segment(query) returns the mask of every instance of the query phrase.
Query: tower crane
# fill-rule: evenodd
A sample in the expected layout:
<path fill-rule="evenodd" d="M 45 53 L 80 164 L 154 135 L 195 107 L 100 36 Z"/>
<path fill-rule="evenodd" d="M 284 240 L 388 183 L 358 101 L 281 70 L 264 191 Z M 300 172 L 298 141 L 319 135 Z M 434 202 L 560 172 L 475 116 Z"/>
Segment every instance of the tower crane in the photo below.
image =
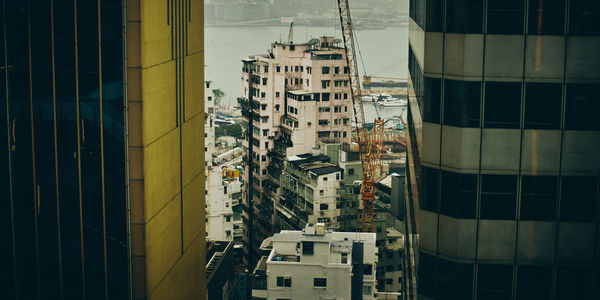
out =
<path fill-rule="evenodd" d="M 373 232 L 374 224 L 374 208 L 375 196 L 374 185 L 378 167 L 382 168 L 381 154 L 382 146 L 382 138 L 384 126 L 384 121 L 380 118 L 374 120 L 372 131 L 368 131 L 366 125 L 364 111 L 361 97 L 362 95 L 361 91 L 355 46 L 355 41 L 349 4 L 349 0 L 337 0 L 347 66 L 349 70 L 349 79 L 353 105 L 352 105 L 356 128 L 356 137 L 359 149 L 363 174 L 363 181 L 361 189 L 362 201 L 362 232 Z"/>

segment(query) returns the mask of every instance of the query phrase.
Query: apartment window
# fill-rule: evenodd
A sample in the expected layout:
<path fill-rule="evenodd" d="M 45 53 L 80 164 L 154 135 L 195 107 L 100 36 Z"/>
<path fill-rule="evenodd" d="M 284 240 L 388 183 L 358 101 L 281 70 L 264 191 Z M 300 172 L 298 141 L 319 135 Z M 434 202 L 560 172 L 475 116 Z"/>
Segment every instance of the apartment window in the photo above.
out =
<path fill-rule="evenodd" d="M 480 82 L 473 82 L 449 80 L 445 80 L 444 105 L 444 124 L 447 125 L 462 127 L 479 127 L 480 99 Z"/>
<path fill-rule="evenodd" d="M 309 86 L 310 86 L 310 80 L 308 79 L 306 79 L 306 85 Z"/>
<path fill-rule="evenodd" d="M 330 87 L 330 80 L 322 80 L 322 88 L 324 89 Z"/>
<path fill-rule="evenodd" d="M 299 70 L 299 66 L 295 66 L 295 72 L 298 72 Z"/>
<path fill-rule="evenodd" d="M 423 167 L 421 174 L 421 182 L 420 205 L 421 209 L 433 212 L 437 212 L 438 186 L 438 174 L 439 170 L 426 167 Z"/>
<path fill-rule="evenodd" d="M 344 119 L 343 120 L 343 125 L 347 125 L 349 121 L 349 120 L 350 119 L 346 118 Z"/>
<path fill-rule="evenodd" d="M 335 93 L 337 94 L 334 94 L 334 98 L 335 100 L 339 100 L 339 94 Z"/>
<path fill-rule="evenodd" d="M 268 121 L 268 116 L 266 117 L 261 117 L 261 122 L 263 123 L 267 123 Z"/>
<path fill-rule="evenodd" d="M 435 123 L 439 124 L 440 120 L 440 110 L 441 88 L 441 80 L 436 78 L 424 78 L 424 98 L 422 110 L 423 117 L 423 121 L 426 122 Z"/>
<path fill-rule="evenodd" d="M 435 0 L 427 0 L 425 6 L 426 10 L 425 27 L 425 31 L 430 32 L 440 32 L 443 30 L 442 27 L 443 21 L 442 23 L 443 9 L 443 1 Z"/>
<path fill-rule="evenodd" d="M 330 70 L 330 67 L 326 66 L 323 66 L 322 69 L 322 74 L 329 74 Z"/>
<path fill-rule="evenodd" d="M 347 264 L 348 262 L 348 254 L 346 253 L 342 253 L 341 256 L 341 263 L 343 264 Z"/>
<path fill-rule="evenodd" d="M 372 264 L 363 264 L 363 275 L 370 275 L 374 274 L 372 272 L 373 268 Z"/>
<path fill-rule="evenodd" d="M 454 1 L 448 1 L 447 5 L 446 20 L 446 32 L 451 33 L 482 33 L 483 7 L 483 0 L 456 0 Z"/>
<path fill-rule="evenodd" d="M 262 78 L 262 85 L 267 85 L 267 78 Z"/>
<path fill-rule="evenodd" d="M 230 222 L 231 221 L 231 217 L 230 216 L 226 216 L 226 222 Z"/>
<path fill-rule="evenodd" d="M 328 177 L 326 175 L 324 178 L 323 176 L 323 181 L 328 181 Z"/>
<path fill-rule="evenodd" d="M 600 35 L 600 18 L 600 3 L 596 0 L 574 0 L 569 2 L 570 3 L 569 12 L 570 10 L 569 23 L 569 34 L 573 35 L 590 36 L 596 36 Z"/>
<path fill-rule="evenodd" d="M 277 286 L 280 287 L 291 287 L 291 277 L 282 277 L 278 276 L 277 279 Z"/>
<path fill-rule="evenodd" d="M 330 99 L 330 93 L 322 93 L 322 99 L 320 100 L 325 101 L 329 101 Z"/>
<path fill-rule="evenodd" d="M 562 182 L 560 204 L 560 221 L 588 222 L 593 221 L 596 209 L 597 195 L 597 177 L 590 177 L 570 176 L 568 177 L 562 177 Z"/>
<path fill-rule="evenodd" d="M 600 84 L 567 84 L 567 91 L 566 114 L 566 130 L 593 130 L 600 131 L 600 103 L 600 96 L 598 96 L 598 92 L 600 89 Z"/>
<path fill-rule="evenodd" d="M 278 104 L 275 105 L 275 110 L 278 111 L 279 111 L 280 105 Z"/>
<path fill-rule="evenodd" d="M 524 0 L 488 0 L 487 33 L 494 34 L 522 34 L 523 30 Z"/>
<path fill-rule="evenodd" d="M 552 289 L 552 268 L 544 266 L 517 266 L 517 300 L 542 299 L 551 299 Z"/>
<path fill-rule="evenodd" d="M 319 209 L 322 210 L 328 210 L 328 204 L 320 204 Z"/>
<path fill-rule="evenodd" d="M 269 67 L 268 66 L 264 66 L 264 72 L 267 73 L 269 72 Z"/>
<path fill-rule="evenodd" d="M 343 94 L 343 99 L 348 99 L 348 94 L 346 93 Z"/>
<path fill-rule="evenodd" d="M 267 129 L 263 129 L 263 136 L 267 136 L 268 135 L 268 131 L 270 130 Z"/>
<path fill-rule="evenodd" d="M 275 94 L 277 99 L 278 98 L 280 97 L 280 92 L 276 92 Z"/>
<path fill-rule="evenodd" d="M 348 67 L 344 67 L 344 74 L 348 74 L 349 72 L 349 68 Z"/>
<path fill-rule="evenodd" d="M 496 82 L 485 82 L 485 97 L 484 120 L 484 127 L 489 128 L 511 128 L 516 129 L 520 128 L 521 108 L 521 83 Z"/>
<path fill-rule="evenodd" d="M 295 78 L 294 82 L 295 80 L 295 85 L 298 85 L 299 84 L 299 80 L 300 79 L 296 78 Z"/>
<path fill-rule="evenodd" d="M 265 104 L 261 104 L 261 110 L 264 110 L 262 111 L 266 110 L 267 105 Z"/>
<path fill-rule="evenodd" d="M 353 168 L 349 168 L 348 171 L 348 175 L 353 175 L 354 173 L 354 169 Z"/>
<path fill-rule="evenodd" d="M 262 170 L 262 175 L 267 175 L 267 170 L 265 169 Z"/>
<path fill-rule="evenodd" d="M 528 83 L 526 86 L 525 111 L 525 129 L 559 129 L 561 113 L 561 99 L 562 89 L 561 84 Z"/>
<path fill-rule="evenodd" d="M 288 72 L 288 66 L 285 66 L 285 72 Z"/>
<path fill-rule="evenodd" d="M 564 31 L 565 7 L 565 0 L 529 0 L 529 5 L 528 9 L 529 13 L 528 24 L 528 33 L 531 35 L 562 35 Z"/>
<path fill-rule="evenodd" d="M 482 183 L 481 210 L 480 215 L 481 219 L 489 219 L 510 220 L 515 219 L 516 196 L 517 184 L 517 176 L 507 175 L 482 175 Z"/>
<path fill-rule="evenodd" d="M 363 286 L 363 295 L 368 296 L 366 295 L 371 295 L 372 293 L 372 287 L 370 286 Z"/>
<path fill-rule="evenodd" d="M 556 284 L 557 288 L 555 299 L 593 299 L 591 294 L 592 286 L 592 270 L 588 267 L 568 267 L 558 267 Z"/>
<path fill-rule="evenodd" d="M 300 72 L 303 72 L 304 71 L 304 67 L 302 66 L 300 66 Z"/>
<path fill-rule="evenodd" d="M 477 293 L 478 299 L 511 299 L 512 284 L 513 276 L 513 265 L 492 265 L 480 264 L 478 268 L 478 275 L 477 273 L 478 280 Z"/>
<path fill-rule="evenodd" d="M 323 196 L 324 194 L 324 190 L 319 190 L 319 196 Z"/>
<path fill-rule="evenodd" d="M 312 74 L 312 67 L 307 67 L 307 72 L 308 74 Z"/>
<path fill-rule="evenodd" d="M 336 180 L 340 180 L 340 174 L 338 173 L 336 173 Z"/>
<path fill-rule="evenodd" d="M 286 87 L 288 84 L 288 80 L 289 79 L 285 78 L 285 83 Z"/>
<path fill-rule="evenodd" d="M 473 174 L 460 174 L 446 171 L 442 171 L 442 178 L 441 184 L 442 188 L 441 199 L 440 212 L 445 215 L 456 218 L 471 219 L 475 218 L 477 195 L 477 175 Z"/>
<path fill-rule="evenodd" d="M 556 213 L 557 193 L 557 177 L 549 176 L 522 176 L 521 193 L 521 200 L 520 219 L 523 220 L 546 221 L 551 221 L 555 220 Z"/>
<path fill-rule="evenodd" d="M 329 124 L 329 120 L 319 120 L 318 123 L 319 125 L 324 126 Z"/>
<path fill-rule="evenodd" d="M 319 107 L 318 111 L 321 112 L 330 112 L 330 107 Z"/>
<path fill-rule="evenodd" d="M 314 287 L 326 287 L 327 285 L 327 279 L 325 278 L 314 278 L 313 283 L 314 281 Z"/>
<path fill-rule="evenodd" d="M 280 73 L 281 69 L 281 67 L 280 66 L 276 66 L 276 72 L 279 73 Z"/>

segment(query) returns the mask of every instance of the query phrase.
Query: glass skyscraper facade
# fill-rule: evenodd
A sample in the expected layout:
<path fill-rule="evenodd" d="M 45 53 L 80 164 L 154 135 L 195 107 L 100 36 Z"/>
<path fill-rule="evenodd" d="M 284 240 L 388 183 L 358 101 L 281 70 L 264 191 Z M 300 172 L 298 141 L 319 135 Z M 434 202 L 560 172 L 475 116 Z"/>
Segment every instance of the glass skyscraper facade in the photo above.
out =
<path fill-rule="evenodd" d="M 203 268 L 204 220 L 203 193 L 186 194 L 184 202 L 183 190 L 203 186 L 203 147 L 189 148 L 203 143 L 203 94 L 202 1 L 171 0 L 157 6 L 158 1 L 84 0 L 2 0 L 0 5 L 0 128 L 3 132 L 0 144 L 0 283 L 3 299 L 142 299 L 159 298 L 170 290 L 177 289 L 172 298 L 186 299 L 190 294 L 203 295 Z M 151 123 L 159 125 L 161 119 L 141 111 L 142 102 L 146 111 L 160 111 L 173 106 L 172 136 L 178 136 L 178 142 L 168 141 L 175 148 L 168 152 L 152 152 L 150 144 L 164 146 L 159 138 L 145 141 L 141 138 L 156 133 L 143 119 L 152 119 Z M 147 93 L 157 81 L 179 83 L 164 88 L 159 102 Z M 168 70 L 150 67 L 160 50 L 168 50 L 165 66 L 179 66 Z M 172 195 L 155 195 L 144 183 L 157 187 L 175 187 L 179 192 Z M 167 204 L 168 212 L 148 210 L 157 200 Z M 163 177 L 152 174 L 153 167 L 164 163 L 171 165 L 161 170 Z M 157 230 L 165 224 L 178 224 L 178 230 Z M 145 21 L 160 15 L 165 22 Z M 181 246 L 172 252 L 163 249 L 174 249 L 172 242 Z M 199 162 L 191 164 L 186 161 L 192 157 Z M 152 45 L 145 43 L 144 38 L 154 40 Z M 170 203 L 179 207 L 174 214 Z M 184 99 L 185 90 L 194 90 Z M 192 80 L 185 85 L 184 76 Z M 184 73 L 184 61 L 189 71 Z M 188 212 L 184 221 L 184 206 Z"/>
<path fill-rule="evenodd" d="M 589 0 L 411 0 L 409 32 L 409 122 L 408 192 L 418 224 L 419 243 L 413 246 L 418 264 L 418 296 L 424 299 L 598 299 L 600 295 L 600 222 L 599 186 L 600 164 L 600 98 L 597 92 L 600 86 L 600 2 Z"/>

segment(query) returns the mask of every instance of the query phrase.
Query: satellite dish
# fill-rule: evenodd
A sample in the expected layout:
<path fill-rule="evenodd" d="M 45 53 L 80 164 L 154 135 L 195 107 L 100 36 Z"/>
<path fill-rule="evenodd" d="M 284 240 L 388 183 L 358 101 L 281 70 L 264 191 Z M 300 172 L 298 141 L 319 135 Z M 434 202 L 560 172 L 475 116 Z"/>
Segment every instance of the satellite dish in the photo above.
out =
<path fill-rule="evenodd" d="M 335 38 L 333 42 L 336 44 L 342 43 L 342 40 L 338 38 L 336 40 Z"/>

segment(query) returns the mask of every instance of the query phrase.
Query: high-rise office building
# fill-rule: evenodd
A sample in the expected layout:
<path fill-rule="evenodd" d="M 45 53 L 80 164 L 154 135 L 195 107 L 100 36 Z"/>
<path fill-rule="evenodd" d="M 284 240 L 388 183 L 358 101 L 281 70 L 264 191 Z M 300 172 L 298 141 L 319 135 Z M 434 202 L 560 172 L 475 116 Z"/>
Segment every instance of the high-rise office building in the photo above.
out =
<path fill-rule="evenodd" d="M 585 0 L 468 0 L 446 1 L 410 0 L 409 95 L 409 113 L 408 200 L 413 207 L 418 225 L 418 294 L 425 299 L 599 299 L 600 247 L 598 194 L 600 167 L 600 99 L 597 92 L 600 87 L 600 2 Z"/>
<path fill-rule="evenodd" d="M 3 134 L 0 156 L 2 162 L 0 176 L 1 233 L 0 260 L 2 299 L 205 299 L 204 167 L 203 136 L 204 128 L 203 89 L 203 1 L 102 0 L 29 1 L 2 1 L 0 13 L 2 32 L 0 72 L 0 122 Z"/>

